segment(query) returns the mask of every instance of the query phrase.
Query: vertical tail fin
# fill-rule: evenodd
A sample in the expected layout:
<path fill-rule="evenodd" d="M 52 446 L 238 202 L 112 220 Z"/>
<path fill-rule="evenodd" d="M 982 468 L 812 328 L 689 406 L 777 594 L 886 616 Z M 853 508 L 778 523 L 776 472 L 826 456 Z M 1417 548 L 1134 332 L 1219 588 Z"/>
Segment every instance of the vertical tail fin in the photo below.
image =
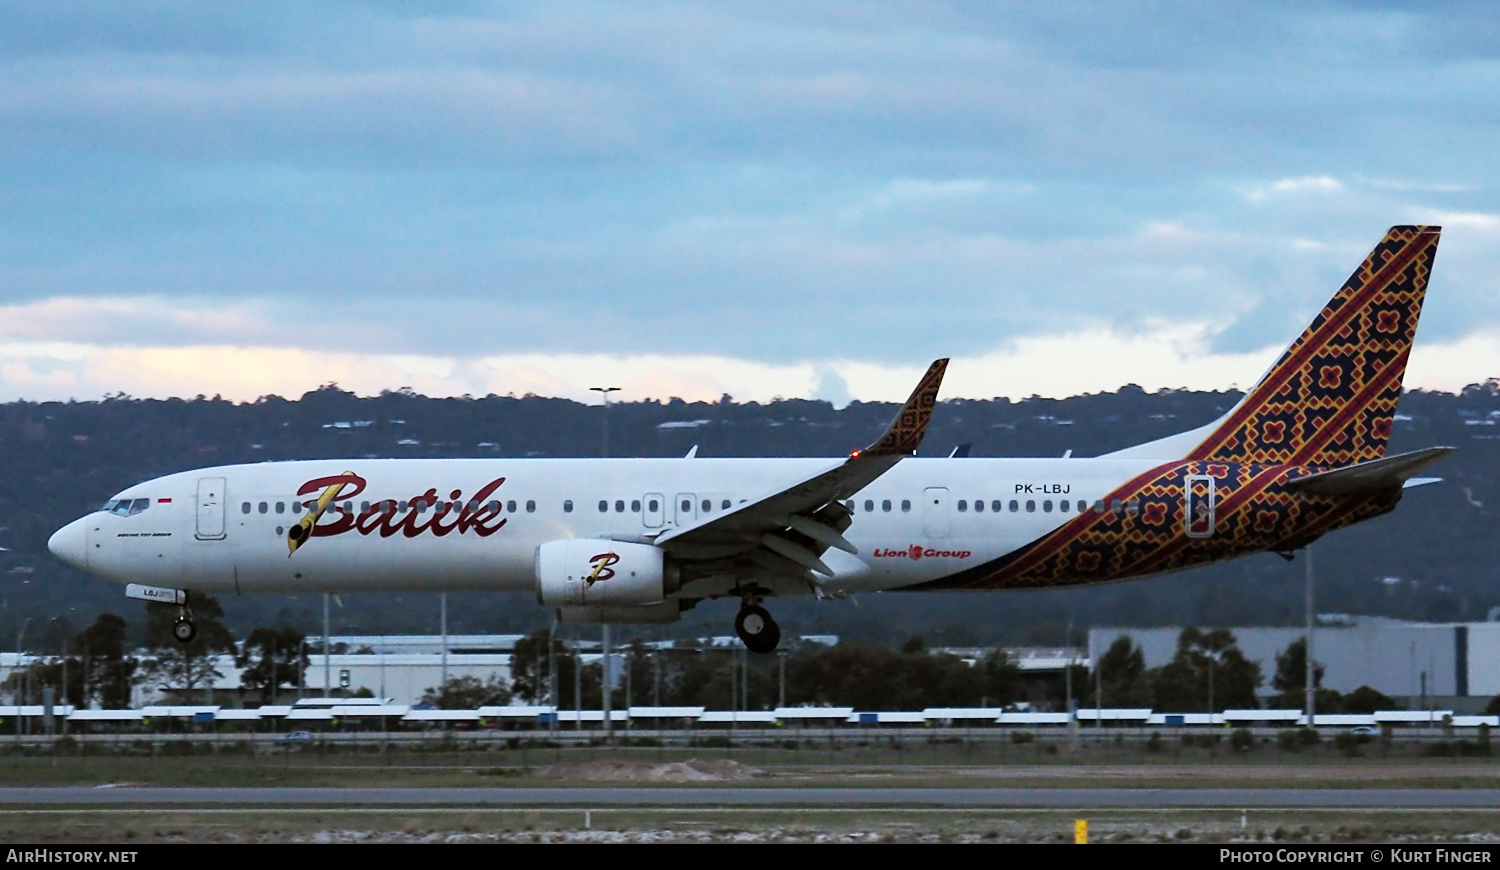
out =
<path fill-rule="evenodd" d="M 1440 235 L 1441 227 L 1400 226 L 1392 227 L 1303 333 L 1241 401 L 1186 458 L 1339 467 L 1383 457 Z"/>

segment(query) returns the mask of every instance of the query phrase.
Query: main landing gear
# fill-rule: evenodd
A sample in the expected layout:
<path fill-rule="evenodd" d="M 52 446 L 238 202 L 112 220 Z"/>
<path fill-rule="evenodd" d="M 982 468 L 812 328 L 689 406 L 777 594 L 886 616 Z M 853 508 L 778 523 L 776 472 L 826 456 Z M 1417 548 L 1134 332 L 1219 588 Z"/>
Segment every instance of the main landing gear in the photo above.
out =
<path fill-rule="evenodd" d="M 759 654 L 765 654 L 773 652 L 779 644 L 781 635 L 780 628 L 768 612 L 757 604 L 746 601 L 742 606 L 735 620 L 735 629 L 738 636 L 750 651 Z"/>
<path fill-rule="evenodd" d="M 172 628 L 172 632 L 174 639 L 183 644 L 191 643 L 196 636 L 196 629 L 192 621 L 192 612 L 190 607 L 184 605 L 179 607 L 179 614 Z"/>

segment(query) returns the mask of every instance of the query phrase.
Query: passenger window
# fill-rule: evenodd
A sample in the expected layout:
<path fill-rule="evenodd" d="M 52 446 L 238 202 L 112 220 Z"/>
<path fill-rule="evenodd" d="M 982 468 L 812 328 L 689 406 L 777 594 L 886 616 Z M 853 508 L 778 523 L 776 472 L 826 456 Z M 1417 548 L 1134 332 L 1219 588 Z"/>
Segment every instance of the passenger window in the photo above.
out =
<path fill-rule="evenodd" d="M 360 513 L 365 514 L 369 512 L 370 508 L 370 503 L 367 501 L 362 501 L 360 507 Z"/>
<path fill-rule="evenodd" d="M 659 504 L 657 500 L 653 499 L 648 502 L 647 507 L 648 512 L 653 513 L 653 514 L 659 510 Z"/>
<path fill-rule="evenodd" d="M 1106 510 L 1104 500 L 1096 500 L 1093 506 L 1094 513 L 1102 513 Z"/>
<path fill-rule="evenodd" d="M 258 505 L 258 512 L 263 515 L 267 513 L 269 509 L 268 503 L 264 502 L 260 502 Z"/>
<path fill-rule="evenodd" d="M 1111 501 L 1111 509 L 1114 514 L 1118 516 L 1123 515 L 1124 509 L 1122 502 L 1117 499 Z"/>
<path fill-rule="evenodd" d="M 1036 502 L 1033 500 L 1027 500 L 1025 506 L 1027 513 L 1035 512 L 1036 508 Z"/>
<path fill-rule="evenodd" d="M 1130 516 L 1134 516 L 1138 514 L 1140 504 L 1139 499 L 1132 499 L 1126 502 L 1126 508 L 1127 512 Z"/>
<path fill-rule="evenodd" d="M 731 507 L 731 501 L 728 499 L 723 499 L 721 502 L 721 510 L 729 510 Z"/>
<path fill-rule="evenodd" d="M 1002 505 L 1000 500 L 993 500 L 991 503 L 991 511 L 995 513 L 1001 513 Z"/>
<path fill-rule="evenodd" d="M 1083 500 L 1079 500 L 1077 503 L 1077 511 L 1080 515 L 1087 511 L 1087 502 Z"/>
<path fill-rule="evenodd" d="M 536 504 L 534 500 L 528 500 L 526 503 L 526 511 L 529 513 L 535 512 L 536 508 Z"/>
<path fill-rule="evenodd" d="M 975 500 L 974 505 L 974 509 L 976 513 L 982 513 L 984 510 L 984 502 L 981 500 Z"/>
<path fill-rule="evenodd" d="M 960 512 L 967 512 L 967 500 L 960 499 L 957 503 L 957 510 Z"/>
<path fill-rule="evenodd" d="M 911 509 L 911 501 L 908 499 L 903 499 L 901 503 L 901 510 L 904 512 L 909 512 Z"/>
<path fill-rule="evenodd" d="M 505 509 L 507 512 L 514 513 L 518 510 L 517 502 L 513 500 L 510 500 L 505 503 Z M 501 504 L 497 501 L 492 503 L 492 510 L 497 513 L 501 510 Z"/>
<path fill-rule="evenodd" d="M 301 502 L 297 502 L 293 501 L 292 504 L 292 510 L 293 514 L 300 514 L 302 510 L 302 506 Z"/>
<path fill-rule="evenodd" d="M 400 501 L 398 508 L 400 512 L 404 513 L 408 511 L 409 505 L 408 501 Z"/>
<path fill-rule="evenodd" d="M 607 500 L 600 500 L 598 503 L 598 509 L 600 513 L 604 513 L 608 511 L 608 504 Z"/>
<path fill-rule="evenodd" d="M 711 500 L 707 499 L 703 499 L 701 503 L 701 510 L 705 513 L 710 512 L 712 508 Z"/>
<path fill-rule="evenodd" d="M 571 513 L 573 509 L 573 502 L 570 500 L 565 500 L 563 504 L 563 509 L 565 513 Z"/>
<path fill-rule="evenodd" d="M 892 502 L 889 500 L 882 500 L 882 511 L 886 512 L 890 512 L 892 508 Z"/>
<path fill-rule="evenodd" d="M 1010 512 L 1017 512 L 1019 509 L 1019 504 L 1017 500 L 1010 500 L 1008 508 Z"/>
<path fill-rule="evenodd" d="M 632 500 L 631 505 L 631 512 L 639 513 L 641 509 L 641 504 L 640 500 Z"/>
<path fill-rule="evenodd" d="M 1053 509 L 1053 501 L 1049 499 L 1042 502 L 1043 512 L 1051 513 Z"/>
<path fill-rule="evenodd" d="M 1058 505 L 1059 511 L 1063 513 L 1067 513 L 1070 512 L 1071 504 L 1068 500 L 1061 500 Z"/>
<path fill-rule="evenodd" d="M 427 510 L 428 506 L 427 501 L 421 501 L 416 504 L 418 514 L 425 514 Z"/>
<path fill-rule="evenodd" d="M 277 502 L 275 505 L 275 512 L 278 514 L 283 514 L 285 511 L 285 502 Z"/>
<path fill-rule="evenodd" d="M 864 511 L 868 513 L 874 511 L 874 504 L 873 500 L 866 500 L 864 504 Z"/>
<path fill-rule="evenodd" d="M 616 500 L 615 505 L 615 512 L 620 513 L 624 512 L 625 508 L 625 504 L 623 500 Z"/>
<path fill-rule="evenodd" d="M 247 515 L 251 513 L 252 507 L 250 502 L 242 502 L 242 513 Z M 126 511 L 128 514 L 128 507 Z M 122 504 L 124 503 L 122 499 Z"/>

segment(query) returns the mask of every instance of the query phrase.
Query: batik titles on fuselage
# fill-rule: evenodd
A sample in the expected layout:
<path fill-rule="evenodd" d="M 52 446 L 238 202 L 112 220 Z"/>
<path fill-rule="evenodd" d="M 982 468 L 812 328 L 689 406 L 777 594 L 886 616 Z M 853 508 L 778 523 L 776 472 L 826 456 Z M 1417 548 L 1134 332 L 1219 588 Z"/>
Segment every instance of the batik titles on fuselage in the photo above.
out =
<path fill-rule="evenodd" d="M 465 534 L 470 532 L 487 538 L 505 526 L 502 502 L 490 499 L 505 482 L 504 476 L 482 485 L 468 500 L 464 498 L 462 489 L 452 489 L 446 499 L 439 499 L 437 487 L 430 487 L 423 493 L 402 500 L 392 499 L 363 503 L 357 512 L 352 500 L 366 491 L 368 481 L 356 473 L 313 478 L 297 489 L 297 496 L 304 496 L 331 487 L 339 487 L 333 494 L 335 520 L 314 524 L 312 537 L 332 537 L 353 531 L 361 535 L 377 534 L 383 538 L 399 534 L 411 539 L 425 533 L 441 538 L 451 533 Z M 312 510 L 317 506 L 317 499 L 300 502 L 303 509 Z M 429 508 L 434 512 L 430 518 L 423 520 Z"/>

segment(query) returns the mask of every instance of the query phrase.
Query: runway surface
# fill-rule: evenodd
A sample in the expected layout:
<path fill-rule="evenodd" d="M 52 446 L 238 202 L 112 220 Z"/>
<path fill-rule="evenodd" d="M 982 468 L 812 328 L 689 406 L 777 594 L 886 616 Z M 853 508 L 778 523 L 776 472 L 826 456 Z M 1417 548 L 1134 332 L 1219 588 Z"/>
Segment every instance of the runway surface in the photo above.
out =
<path fill-rule="evenodd" d="M 110 786 L 102 787 L 70 787 L 0 788 L 0 812 L 35 808 L 84 807 L 211 807 L 234 806 L 291 807 L 688 807 L 913 807 L 1081 809 L 1219 808 L 1398 809 L 1424 810 L 1500 808 L 1500 789 L 1226 789 L 824 788 L 661 787 L 411 788 L 183 788 Z"/>

